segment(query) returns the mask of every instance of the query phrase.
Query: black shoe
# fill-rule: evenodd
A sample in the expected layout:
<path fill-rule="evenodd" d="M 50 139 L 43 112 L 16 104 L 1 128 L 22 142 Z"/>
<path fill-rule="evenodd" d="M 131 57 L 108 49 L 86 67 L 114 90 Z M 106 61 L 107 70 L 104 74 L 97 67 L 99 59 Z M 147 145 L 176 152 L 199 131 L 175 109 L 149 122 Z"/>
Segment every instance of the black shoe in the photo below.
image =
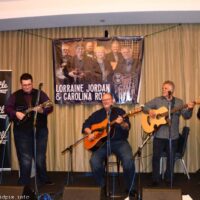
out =
<path fill-rule="evenodd" d="M 107 194 L 106 187 L 107 186 L 103 186 L 102 188 L 101 186 L 101 195 L 102 197 L 106 197 L 107 196 L 106 192 Z"/>
<path fill-rule="evenodd" d="M 30 186 L 26 185 L 25 187 L 24 185 L 23 194 L 24 195 L 28 198 L 26 199 L 36 200 L 37 200 L 37 199 L 34 192 L 33 191 Z"/>

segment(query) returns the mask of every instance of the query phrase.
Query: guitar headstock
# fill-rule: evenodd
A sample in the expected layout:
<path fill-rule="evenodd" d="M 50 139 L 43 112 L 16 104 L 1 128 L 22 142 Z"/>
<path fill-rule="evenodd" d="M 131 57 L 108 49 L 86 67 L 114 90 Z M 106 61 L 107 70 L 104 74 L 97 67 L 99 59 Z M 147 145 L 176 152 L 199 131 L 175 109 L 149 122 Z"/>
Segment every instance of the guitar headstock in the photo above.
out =
<path fill-rule="evenodd" d="M 138 113 L 142 111 L 142 107 L 137 107 L 139 108 L 134 108 L 134 109 L 128 112 L 129 117 L 130 116 Z"/>
<path fill-rule="evenodd" d="M 196 100 L 193 102 L 196 104 L 200 104 L 200 98 Z"/>

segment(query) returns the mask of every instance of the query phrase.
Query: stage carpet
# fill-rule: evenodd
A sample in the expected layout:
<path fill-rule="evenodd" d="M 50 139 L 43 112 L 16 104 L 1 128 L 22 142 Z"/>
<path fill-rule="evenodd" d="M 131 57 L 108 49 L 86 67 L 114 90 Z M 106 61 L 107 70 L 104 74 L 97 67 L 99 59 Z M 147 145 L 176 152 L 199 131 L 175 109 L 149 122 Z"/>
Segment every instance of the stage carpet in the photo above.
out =
<path fill-rule="evenodd" d="M 42 199 L 62 200 L 67 198 L 63 198 L 63 191 L 67 190 L 68 193 L 67 187 L 72 188 L 86 188 L 85 195 L 82 196 L 90 196 L 90 188 L 98 187 L 97 186 L 91 173 L 75 172 L 73 174 L 66 172 L 48 172 L 51 181 L 55 183 L 54 185 L 38 185 L 38 195 Z M 173 185 L 172 189 L 176 189 L 176 188 L 181 189 L 182 195 L 189 195 L 194 200 L 200 200 L 200 172 L 198 171 L 195 173 L 190 173 L 191 180 L 188 180 L 186 174 L 175 174 L 174 177 Z M 112 191 L 117 198 L 109 198 L 104 196 L 104 192 L 101 192 L 101 200 L 112 199 L 125 199 L 127 196 L 125 191 L 123 177 L 123 173 L 118 176 L 115 172 L 110 178 L 110 194 Z M 151 173 L 143 173 L 139 175 L 136 174 L 135 184 L 135 188 L 142 200 L 142 192 L 143 188 L 152 188 L 151 183 Z M 0 188 L 6 186 L 11 188 L 17 185 L 18 171 L 7 171 L 5 172 L 0 172 L 1 178 L 1 183 Z M 163 181 L 159 187 L 154 187 L 157 189 L 171 189 L 169 185 Z M 34 177 L 32 183 L 30 187 L 32 191 L 35 191 Z M 1 200 L 4 191 L 0 190 L 1 191 L 0 198 Z M 86 197 L 82 198 L 80 200 L 91 199 Z M 44 197 L 48 195 L 48 198 Z M 73 191 L 68 190 L 72 193 Z"/>

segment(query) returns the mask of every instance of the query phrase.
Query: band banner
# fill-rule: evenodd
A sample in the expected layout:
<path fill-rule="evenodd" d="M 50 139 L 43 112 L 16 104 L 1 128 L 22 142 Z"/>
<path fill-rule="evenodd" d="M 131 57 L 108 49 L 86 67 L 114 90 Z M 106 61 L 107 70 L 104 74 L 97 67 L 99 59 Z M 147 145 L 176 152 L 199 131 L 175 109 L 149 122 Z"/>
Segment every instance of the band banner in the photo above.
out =
<path fill-rule="evenodd" d="M 101 101 L 102 93 L 111 92 L 117 104 L 136 104 L 138 100 L 141 75 L 142 60 L 143 56 L 144 42 L 144 38 L 140 36 L 134 36 L 132 37 L 99 38 L 85 38 L 59 39 L 53 40 L 54 86 L 55 94 L 54 98 L 56 104 L 98 103 Z"/>
<path fill-rule="evenodd" d="M 11 71 L 4 71 L 0 70 L 0 168 L 1 172 L 3 170 L 11 169 L 11 146 L 10 135 L 10 131 L 11 130 L 7 129 L 9 125 L 9 121 L 8 117 L 5 113 L 5 104 L 9 97 L 11 93 L 11 84 L 12 77 L 11 79 L 12 73 Z"/>

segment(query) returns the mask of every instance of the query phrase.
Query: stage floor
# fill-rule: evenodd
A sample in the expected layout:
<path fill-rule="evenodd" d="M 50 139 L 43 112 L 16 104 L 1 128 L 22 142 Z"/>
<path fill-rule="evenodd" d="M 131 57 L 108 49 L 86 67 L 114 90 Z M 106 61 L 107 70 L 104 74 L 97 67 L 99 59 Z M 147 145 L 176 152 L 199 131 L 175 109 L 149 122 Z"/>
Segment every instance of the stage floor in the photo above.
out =
<path fill-rule="evenodd" d="M 97 186 L 91 173 L 82 173 L 76 172 L 72 175 L 66 172 L 48 172 L 49 176 L 56 185 L 48 185 L 38 186 L 39 195 L 46 194 L 50 195 L 53 200 L 62 200 L 63 191 L 65 187 L 97 187 Z M 186 175 L 182 174 L 175 174 L 174 178 L 173 187 L 171 188 L 180 188 L 183 195 L 189 194 L 193 200 L 200 200 L 200 172 L 199 172 L 189 174 L 192 179 L 188 180 Z M 123 180 L 123 176 L 121 173 L 119 177 L 115 174 L 110 179 L 111 183 L 110 184 L 110 190 L 115 191 L 115 195 L 122 196 L 116 199 L 125 199 L 126 195 Z M 10 171 L 8 172 L 3 172 L 1 179 L 1 186 L 17 186 L 18 172 L 16 171 Z M 142 196 L 142 188 L 153 188 L 150 186 L 151 182 L 151 173 L 142 173 L 140 176 L 140 187 L 138 187 L 138 175 L 137 173 L 135 183 L 136 189 Z M 170 186 L 166 185 L 163 181 L 160 186 L 162 188 L 166 188 L 170 189 Z M 34 182 L 34 178 L 31 186 L 33 190 L 35 187 Z M 102 200 L 110 198 L 105 198 L 102 192 L 101 197 Z"/>

